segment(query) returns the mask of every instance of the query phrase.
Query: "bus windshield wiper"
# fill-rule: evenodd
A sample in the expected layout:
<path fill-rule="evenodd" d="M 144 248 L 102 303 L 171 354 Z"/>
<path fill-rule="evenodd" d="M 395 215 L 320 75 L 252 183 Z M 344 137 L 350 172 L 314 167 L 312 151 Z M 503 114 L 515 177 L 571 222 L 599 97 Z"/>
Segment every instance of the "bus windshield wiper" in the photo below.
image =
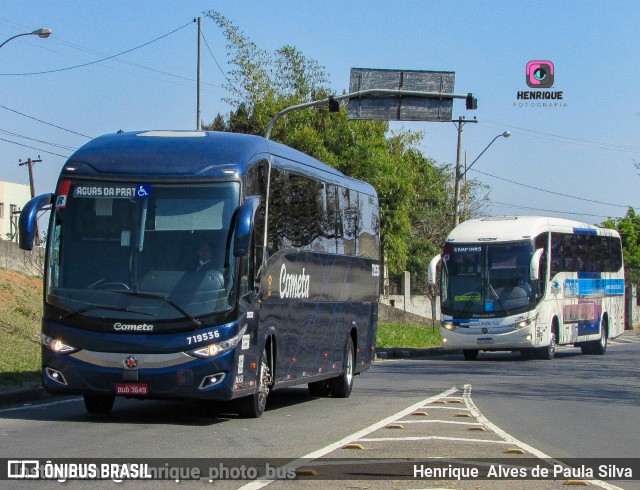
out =
<path fill-rule="evenodd" d="M 488 281 L 488 285 L 491 291 L 495 297 L 497 299 L 503 310 L 507 315 L 511 315 L 510 311 L 507 309 L 504 303 L 493 287 L 490 281 Z"/>
<path fill-rule="evenodd" d="M 464 305 L 463 306 L 462 313 L 467 313 L 469 310 L 471 306 L 478 299 L 482 300 L 480 299 L 482 298 L 481 293 L 482 286 L 478 286 L 473 290 L 471 295 L 467 295 L 469 296 L 466 300 Z"/>
<path fill-rule="evenodd" d="M 116 311 L 125 312 L 131 312 L 144 315 L 151 316 L 158 316 L 151 313 L 136 310 L 121 306 L 115 306 L 92 304 L 88 304 L 77 310 L 71 311 L 59 316 L 58 320 L 64 320 L 76 315 L 83 313 L 90 310 L 97 309 Z"/>
<path fill-rule="evenodd" d="M 115 293 L 138 297 L 144 298 L 159 299 L 164 301 L 176 310 L 181 313 L 184 317 L 189 319 L 197 328 L 201 328 L 202 324 L 198 319 L 191 315 L 179 305 L 167 296 L 155 293 L 151 293 L 139 291 L 127 290 L 117 290 L 109 289 L 108 291 Z"/>

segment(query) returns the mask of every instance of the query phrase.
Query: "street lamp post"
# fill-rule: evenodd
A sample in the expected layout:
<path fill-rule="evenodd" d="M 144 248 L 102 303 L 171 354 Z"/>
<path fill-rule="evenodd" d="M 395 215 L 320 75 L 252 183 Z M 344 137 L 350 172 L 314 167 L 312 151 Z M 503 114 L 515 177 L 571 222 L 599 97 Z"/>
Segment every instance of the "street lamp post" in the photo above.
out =
<path fill-rule="evenodd" d="M 460 217 L 460 181 L 478 160 L 497 139 L 501 137 L 508 138 L 511 134 L 508 130 L 495 137 L 463 172 L 461 170 L 460 159 L 461 161 L 461 137 L 458 138 L 458 155 L 455 176 L 454 198 L 455 202 L 454 227 L 458 226 Z"/>
<path fill-rule="evenodd" d="M 32 32 L 19 34 L 11 37 L 6 40 L 0 45 L 0 49 L 1 48 L 10 41 L 16 38 L 24 36 L 35 35 L 39 36 L 41 38 L 45 38 L 49 37 L 52 33 L 52 29 L 48 28 L 41 28 Z"/>

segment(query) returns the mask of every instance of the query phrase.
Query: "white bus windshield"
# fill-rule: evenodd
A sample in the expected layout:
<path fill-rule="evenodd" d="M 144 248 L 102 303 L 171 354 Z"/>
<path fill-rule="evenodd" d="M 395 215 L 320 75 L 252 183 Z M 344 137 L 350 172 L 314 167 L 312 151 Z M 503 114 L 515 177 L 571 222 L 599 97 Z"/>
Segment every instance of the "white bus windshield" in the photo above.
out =
<path fill-rule="evenodd" d="M 146 321 L 182 320 L 192 328 L 199 323 L 196 318 L 228 310 L 233 306 L 234 257 L 231 252 L 234 213 L 239 204 L 239 184 L 234 182 L 199 184 L 132 184 L 79 181 L 61 183 L 63 200 L 58 193 L 58 205 L 52 220 L 46 293 L 46 302 L 62 311 L 61 318 L 80 314 L 92 317 Z"/>
<path fill-rule="evenodd" d="M 529 242 L 516 242 L 484 245 L 446 244 L 443 255 L 442 292 L 442 308 L 452 315 L 467 316 L 478 314 L 485 316 L 503 316 L 524 311 L 531 308 L 535 299 L 529 279 L 530 264 L 533 253 L 533 244 Z"/>

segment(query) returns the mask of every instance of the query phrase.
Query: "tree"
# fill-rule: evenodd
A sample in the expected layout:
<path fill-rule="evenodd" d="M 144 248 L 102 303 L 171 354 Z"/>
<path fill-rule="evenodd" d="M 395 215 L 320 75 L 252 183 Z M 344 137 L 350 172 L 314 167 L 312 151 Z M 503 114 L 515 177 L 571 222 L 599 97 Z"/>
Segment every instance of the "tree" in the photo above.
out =
<path fill-rule="evenodd" d="M 621 236 L 625 266 L 625 276 L 628 283 L 640 284 L 640 217 L 635 213 L 634 209 L 630 207 L 624 217 L 618 218 L 610 218 L 599 225 L 601 226 L 617 230 Z"/>
<path fill-rule="evenodd" d="M 291 112 L 276 124 L 271 134 L 272 139 L 302 151 L 334 167 L 349 176 L 369 182 L 377 191 L 380 202 L 382 245 L 386 264 L 392 275 L 408 269 L 414 277 L 424 276 L 428 259 L 436 254 L 451 226 L 453 205 L 451 201 L 452 173 L 450 166 L 438 164 L 421 153 L 419 147 L 423 135 L 419 132 L 403 131 L 390 132 L 388 123 L 380 121 L 349 121 L 345 104 L 338 113 L 330 113 L 325 107 Z M 273 116 L 284 108 L 327 97 L 332 93 L 325 69 L 292 46 L 285 46 L 271 53 L 259 48 L 219 12 L 211 11 L 206 14 L 215 21 L 226 37 L 229 62 L 233 67 L 225 87 L 231 95 L 226 100 L 234 109 L 227 115 L 218 114 L 207 129 L 255 134 L 262 134 Z"/>

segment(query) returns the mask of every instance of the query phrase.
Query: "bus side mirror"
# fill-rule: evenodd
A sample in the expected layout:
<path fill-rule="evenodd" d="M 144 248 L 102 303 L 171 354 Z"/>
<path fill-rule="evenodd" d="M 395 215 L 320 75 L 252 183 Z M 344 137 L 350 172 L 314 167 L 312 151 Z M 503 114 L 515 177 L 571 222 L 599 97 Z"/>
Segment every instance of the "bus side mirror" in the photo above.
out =
<path fill-rule="evenodd" d="M 260 202 L 260 197 L 256 196 L 249 196 L 239 209 L 237 219 L 234 241 L 234 248 L 233 253 L 235 257 L 241 257 L 249 254 L 252 234 L 254 226 L 254 221 L 255 213 Z"/>
<path fill-rule="evenodd" d="M 530 277 L 531 281 L 539 279 L 539 268 L 541 257 L 544 252 L 544 249 L 537 249 L 534 253 L 531 260 L 530 265 Z"/>
<path fill-rule="evenodd" d="M 22 250 L 31 251 L 33 248 L 37 226 L 37 215 L 44 207 L 50 205 L 54 198 L 54 194 L 44 194 L 31 199 L 23 208 L 19 217 L 19 245 Z"/>
<path fill-rule="evenodd" d="M 441 259 L 441 255 L 436 255 L 438 256 L 433 257 L 430 262 L 428 268 L 428 284 L 434 286 L 436 285 L 437 269 L 438 264 Z"/>

